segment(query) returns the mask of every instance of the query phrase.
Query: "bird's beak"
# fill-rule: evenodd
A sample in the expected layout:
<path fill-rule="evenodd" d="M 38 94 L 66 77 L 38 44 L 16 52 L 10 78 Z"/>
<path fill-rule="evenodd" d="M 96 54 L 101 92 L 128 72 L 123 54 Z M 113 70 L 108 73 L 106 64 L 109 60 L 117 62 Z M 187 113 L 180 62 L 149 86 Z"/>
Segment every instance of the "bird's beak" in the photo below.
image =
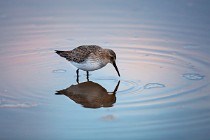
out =
<path fill-rule="evenodd" d="M 115 68 L 117 72 L 119 77 L 120 77 L 120 73 L 119 72 L 115 61 L 114 60 L 113 65 Z"/>

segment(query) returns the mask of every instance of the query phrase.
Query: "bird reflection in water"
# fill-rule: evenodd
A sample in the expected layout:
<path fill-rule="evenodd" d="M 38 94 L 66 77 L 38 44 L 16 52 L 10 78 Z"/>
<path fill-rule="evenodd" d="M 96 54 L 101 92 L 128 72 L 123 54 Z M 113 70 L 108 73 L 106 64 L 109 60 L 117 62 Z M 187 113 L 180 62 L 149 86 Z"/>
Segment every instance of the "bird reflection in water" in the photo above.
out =
<path fill-rule="evenodd" d="M 76 85 L 72 85 L 69 87 L 65 89 L 58 91 L 57 91 L 56 95 L 64 95 L 68 97 L 74 101 L 75 102 L 82 105 L 83 107 L 88 108 L 93 108 L 108 107 L 112 107 L 113 105 L 116 101 L 116 93 L 118 89 L 120 82 L 119 80 L 113 92 L 107 92 L 107 90 L 99 84 L 91 81 L 86 81 L 88 82 L 79 83 Z"/>

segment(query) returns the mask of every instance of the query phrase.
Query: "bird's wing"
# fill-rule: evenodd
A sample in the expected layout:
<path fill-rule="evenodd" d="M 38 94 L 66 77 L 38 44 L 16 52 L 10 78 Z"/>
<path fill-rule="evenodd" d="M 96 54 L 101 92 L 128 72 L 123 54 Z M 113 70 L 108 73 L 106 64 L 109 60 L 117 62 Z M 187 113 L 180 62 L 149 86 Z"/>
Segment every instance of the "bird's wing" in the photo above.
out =
<path fill-rule="evenodd" d="M 73 61 L 77 63 L 81 63 L 81 62 L 85 61 L 86 57 L 87 59 L 88 57 L 91 53 L 95 54 L 95 52 L 101 49 L 101 47 L 94 45 L 84 45 L 80 46 L 70 51 L 60 51 L 56 50 L 56 53 L 60 55 L 60 56 L 65 58 L 69 61 Z"/>
<path fill-rule="evenodd" d="M 84 46 L 80 46 L 76 48 L 71 51 L 72 54 L 71 55 L 72 61 L 79 63 L 83 62 L 83 60 L 84 62 L 87 57 L 88 59 L 88 56 L 92 53 L 94 53 L 99 49 L 101 48 L 99 46 L 91 45 L 82 45 Z"/>

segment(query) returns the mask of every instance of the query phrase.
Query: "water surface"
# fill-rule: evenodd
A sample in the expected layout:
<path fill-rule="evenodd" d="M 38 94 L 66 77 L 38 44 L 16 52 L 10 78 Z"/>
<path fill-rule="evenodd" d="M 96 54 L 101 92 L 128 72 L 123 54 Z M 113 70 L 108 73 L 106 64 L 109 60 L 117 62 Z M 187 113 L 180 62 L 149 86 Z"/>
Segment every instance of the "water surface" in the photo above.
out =
<path fill-rule="evenodd" d="M 210 80 L 209 76 L 210 62 L 210 21 L 209 16 L 210 2 L 205 0 L 201 1 L 187 0 L 178 1 L 174 0 L 170 1 L 164 0 L 141 1 L 137 0 L 127 1 L 122 0 L 110 1 L 84 1 L 30 1 L 23 0 L 19 1 L 0 1 L 0 67 L 1 71 L 0 76 L 0 139 L 76 139 L 118 139 L 122 140 L 151 139 L 174 139 L 209 140 L 210 120 Z M 53 50 L 69 50 L 83 44 L 94 44 L 113 49 L 117 55 L 117 64 L 122 77 L 118 77 L 114 68 L 110 63 L 102 69 L 90 73 L 89 83 L 86 78 L 86 72 L 80 72 L 80 83 L 76 83 L 76 69 L 68 62 L 56 54 Z M 60 90 L 61 96 L 57 94 Z"/>

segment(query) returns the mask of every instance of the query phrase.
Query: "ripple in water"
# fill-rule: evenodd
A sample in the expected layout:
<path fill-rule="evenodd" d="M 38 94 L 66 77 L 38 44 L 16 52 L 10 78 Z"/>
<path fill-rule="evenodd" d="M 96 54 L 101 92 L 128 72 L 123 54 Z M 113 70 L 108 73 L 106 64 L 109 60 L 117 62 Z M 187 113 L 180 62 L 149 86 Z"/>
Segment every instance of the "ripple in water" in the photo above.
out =
<path fill-rule="evenodd" d="M 156 83 L 149 83 L 145 85 L 144 88 L 145 89 L 159 88 L 162 88 L 166 86 L 164 84 Z"/>
<path fill-rule="evenodd" d="M 52 71 L 54 73 L 65 73 L 67 71 L 64 69 L 57 69 Z"/>
<path fill-rule="evenodd" d="M 134 93 L 139 93 L 139 90 L 140 92 L 143 88 L 139 81 L 133 81 L 129 80 L 131 81 L 127 80 L 121 80 L 121 86 L 122 84 L 120 91 L 121 92 L 123 92 L 127 94 L 132 95 Z"/>
<path fill-rule="evenodd" d="M 5 99 L 1 99 L 0 102 L 0 108 L 30 108 L 38 106 L 38 104 L 36 103 L 22 102 L 13 100 Z"/>
<path fill-rule="evenodd" d="M 187 74 L 183 74 L 183 77 L 189 80 L 203 80 L 205 76 L 203 75 L 202 75 L 195 73 L 185 73 Z"/>

